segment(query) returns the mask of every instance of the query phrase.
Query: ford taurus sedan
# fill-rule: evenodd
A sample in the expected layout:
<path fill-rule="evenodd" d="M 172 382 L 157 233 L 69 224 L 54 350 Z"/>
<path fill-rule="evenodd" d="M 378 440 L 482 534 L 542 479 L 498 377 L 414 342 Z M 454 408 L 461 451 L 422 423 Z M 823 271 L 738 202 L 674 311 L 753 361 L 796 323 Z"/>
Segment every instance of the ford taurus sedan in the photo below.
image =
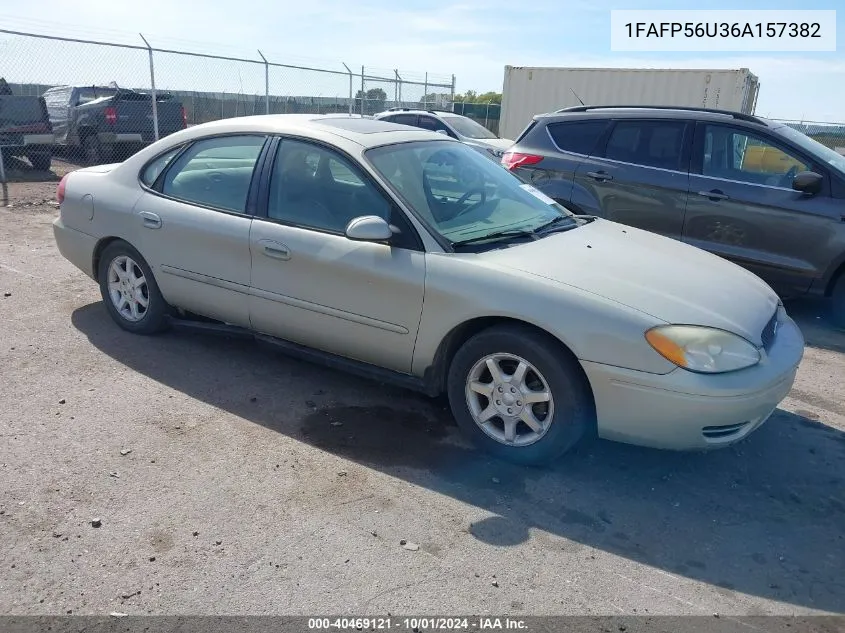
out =
<path fill-rule="evenodd" d="M 216 121 L 175 133 L 117 164 L 80 169 L 67 175 L 58 186 L 59 214 L 53 225 L 60 253 L 99 284 L 106 309 L 121 328 L 139 334 L 158 333 L 172 324 L 194 321 L 277 345 L 292 354 L 435 395 L 446 393 L 458 425 L 481 447 L 502 458 L 526 464 L 548 463 L 587 435 L 667 449 L 705 449 L 727 445 L 745 437 L 764 422 L 790 390 L 803 352 L 803 337 L 770 287 L 750 272 L 693 246 L 598 218 L 574 214 L 474 150 L 440 134 L 381 121 L 344 116 L 270 115 Z"/>

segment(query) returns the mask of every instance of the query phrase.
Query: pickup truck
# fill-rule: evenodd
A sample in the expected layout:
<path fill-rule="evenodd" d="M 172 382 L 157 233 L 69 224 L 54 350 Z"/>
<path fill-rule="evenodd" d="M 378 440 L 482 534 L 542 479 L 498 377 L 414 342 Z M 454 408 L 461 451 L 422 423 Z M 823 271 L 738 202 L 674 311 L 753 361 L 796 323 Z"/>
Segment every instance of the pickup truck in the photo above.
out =
<path fill-rule="evenodd" d="M 152 99 L 150 94 L 116 87 L 78 86 L 59 86 L 48 89 L 43 95 L 52 125 L 56 144 L 82 155 L 88 165 L 116 161 L 120 149 L 134 151 L 155 141 L 153 121 Z M 186 115 L 183 105 L 167 94 L 157 94 L 156 105 L 160 139 L 187 126 Z"/>
<path fill-rule="evenodd" d="M 13 95 L 4 80 L 0 79 L 0 144 L 4 161 L 13 156 L 27 158 L 36 170 L 49 170 L 51 165 L 51 155 L 53 140 L 53 134 L 45 103 L 42 97 Z"/>

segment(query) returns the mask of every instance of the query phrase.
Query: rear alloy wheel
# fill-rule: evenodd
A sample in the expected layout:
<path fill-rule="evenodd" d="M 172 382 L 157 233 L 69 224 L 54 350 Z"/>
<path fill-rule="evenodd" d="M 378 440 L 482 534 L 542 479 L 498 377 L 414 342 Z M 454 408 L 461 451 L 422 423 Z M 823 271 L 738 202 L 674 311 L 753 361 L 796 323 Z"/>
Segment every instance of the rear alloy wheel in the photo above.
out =
<path fill-rule="evenodd" d="M 464 344 L 454 357 L 448 376 L 448 389 L 451 408 L 460 427 L 479 447 L 499 457 L 516 463 L 538 465 L 555 459 L 574 446 L 594 425 L 591 394 L 577 363 L 554 341 L 539 332 L 519 326 L 498 326 L 479 333 Z"/>
<path fill-rule="evenodd" d="M 102 254 L 100 261 L 98 275 L 103 300 L 114 321 L 125 330 L 139 334 L 153 334 L 166 328 L 169 309 L 163 298 L 153 277 L 152 271 L 138 252 L 126 242 L 118 241 L 108 245 Z"/>

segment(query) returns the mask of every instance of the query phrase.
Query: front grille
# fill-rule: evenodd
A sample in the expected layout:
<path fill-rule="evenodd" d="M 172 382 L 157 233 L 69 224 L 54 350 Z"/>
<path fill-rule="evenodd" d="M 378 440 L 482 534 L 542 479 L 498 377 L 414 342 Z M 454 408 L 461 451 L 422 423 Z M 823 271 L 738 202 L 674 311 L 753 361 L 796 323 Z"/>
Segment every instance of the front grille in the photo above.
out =
<path fill-rule="evenodd" d="M 764 348 L 768 351 L 773 343 L 774 341 L 777 327 L 778 315 L 778 311 L 777 309 L 764 328 L 761 334 L 761 341 Z"/>

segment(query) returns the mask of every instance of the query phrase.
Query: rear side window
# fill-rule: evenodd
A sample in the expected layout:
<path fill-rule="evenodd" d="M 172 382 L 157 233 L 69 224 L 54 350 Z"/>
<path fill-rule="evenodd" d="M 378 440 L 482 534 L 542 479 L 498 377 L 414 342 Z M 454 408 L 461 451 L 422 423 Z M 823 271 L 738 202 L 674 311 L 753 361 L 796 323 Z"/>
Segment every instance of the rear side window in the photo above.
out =
<path fill-rule="evenodd" d="M 146 166 L 142 172 L 141 177 L 142 183 L 151 188 L 158 177 L 170 162 L 181 150 L 182 145 L 156 158 Z"/>
<path fill-rule="evenodd" d="M 548 129 L 551 136 L 558 148 L 564 151 L 585 155 L 593 154 L 599 139 L 608 126 L 608 120 L 584 120 L 549 124 Z"/>
<path fill-rule="evenodd" d="M 673 170 L 680 170 L 684 141 L 684 133 L 687 127 L 685 121 L 660 120 L 662 121 L 617 121 L 608 140 L 605 152 L 605 158 L 638 165 Z"/>
<path fill-rule="evenodd" d="M 265 140 L 265 136 L 227 136 L 197 141 L 180 156 L 164 176 L 161 193 L 186 202 L 241 213 L 245 212 L 249 190 L 255 165 L 260 154 Z"/>
<path fill-rule="evenodd" d="M 399 114 L 401 115 L 396 115 L 391 118 L 391 122 L 399 124 L 407 125 L 417 127 L 417 115 L 409 114 Z"/>

